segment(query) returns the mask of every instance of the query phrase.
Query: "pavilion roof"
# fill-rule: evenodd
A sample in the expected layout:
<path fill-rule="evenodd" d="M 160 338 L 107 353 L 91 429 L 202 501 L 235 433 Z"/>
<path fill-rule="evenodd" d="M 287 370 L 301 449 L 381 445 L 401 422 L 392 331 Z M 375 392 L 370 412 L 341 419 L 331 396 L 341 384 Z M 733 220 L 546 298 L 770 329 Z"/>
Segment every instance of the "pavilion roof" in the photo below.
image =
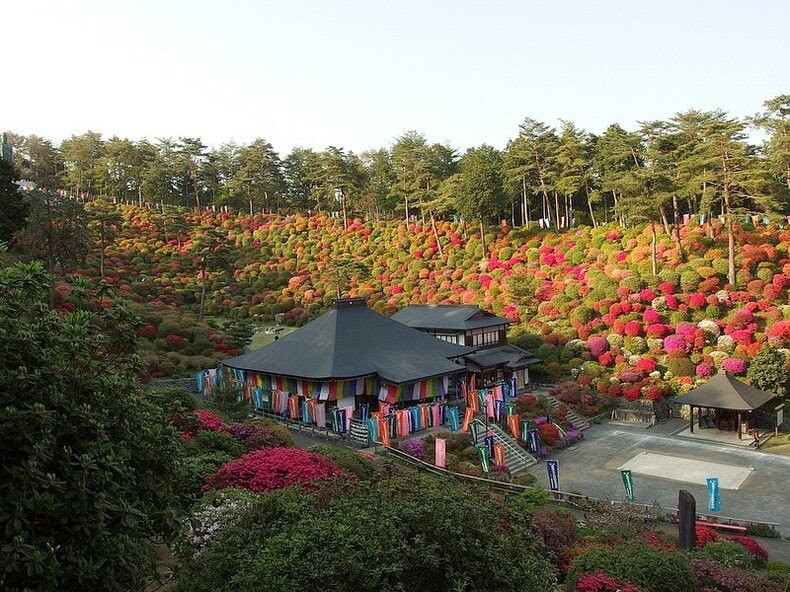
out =
<path fill-rule="evenodd" d="M 749 411 L 761 407 L 773 399 L 775 395 L 763 391 L 746 384 L 724 372 L 720 372 L 705 383 L 677 399 L 678 403 L 701 407 L 705 407 L 741 411 Z"/>
<path fill-rule="evenodd" d="M 265 346 L 245 354 L 224 360 L 223 364 L 229 367 L 261 373 L 324 381 L 346 379 L 377 374 L 387 382 L 402 384 L 465 371 L 465 367 L 450 360 L 472 352 L 473 348 L 446 342 L 390 319 L 368 308 L 362 298 L 337 299 L 332 309 L 295 331 Z"/>

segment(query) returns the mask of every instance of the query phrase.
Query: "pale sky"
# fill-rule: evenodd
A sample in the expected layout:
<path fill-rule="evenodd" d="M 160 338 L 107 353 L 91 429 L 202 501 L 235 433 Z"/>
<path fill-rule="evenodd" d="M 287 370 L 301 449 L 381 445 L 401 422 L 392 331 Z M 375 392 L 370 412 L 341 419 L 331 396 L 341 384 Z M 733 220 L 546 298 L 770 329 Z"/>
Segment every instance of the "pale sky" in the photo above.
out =
<path fill-rule="evenodd" d="M 460 150 L 486 143 L 502 149 L 526 116 L 557 126 L 562 118 L 598 134 L 614 121 L 632 130 L 637 121 L 667 118 L 681 110 L 722 108 L 737 117 L 760 111 L 763 101 L 790 91 L 790 2 L 780 0 L 702 1 L 694 0 L 568 1 L 370 0 L 212 1 L 127 0 L 5 0 L 0 11 L 0 37 L 5 61 L 0 96 L 0 128 L 59 140 L 88 130 L 135 139 L 198 136 L 213 147 L 231 139 L 241 143 L 263 136 L 284 156 L 294 145 L 322 149 L 331 144 L 356 151 L 389 146 L 403 131 L 418 130 L 432 142 L 446 142 Z"/>

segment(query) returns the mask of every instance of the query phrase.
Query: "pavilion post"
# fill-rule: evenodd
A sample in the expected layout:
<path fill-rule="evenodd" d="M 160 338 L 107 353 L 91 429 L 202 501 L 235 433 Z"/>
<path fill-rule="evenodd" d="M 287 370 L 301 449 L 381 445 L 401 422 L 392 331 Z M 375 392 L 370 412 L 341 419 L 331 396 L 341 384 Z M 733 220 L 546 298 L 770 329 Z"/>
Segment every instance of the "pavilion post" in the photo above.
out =
<path fill-rule="evenodd" d="M 741 440 L 742 438 L 741 422 L 742 423 L 741 413 L 740 410 L 737 414 L 737 427 L 738 439 Z"/>
<path fill-rule="evenodd" d="M 694 433 L 694 406 L 690 406 L 690 433 Z"/>

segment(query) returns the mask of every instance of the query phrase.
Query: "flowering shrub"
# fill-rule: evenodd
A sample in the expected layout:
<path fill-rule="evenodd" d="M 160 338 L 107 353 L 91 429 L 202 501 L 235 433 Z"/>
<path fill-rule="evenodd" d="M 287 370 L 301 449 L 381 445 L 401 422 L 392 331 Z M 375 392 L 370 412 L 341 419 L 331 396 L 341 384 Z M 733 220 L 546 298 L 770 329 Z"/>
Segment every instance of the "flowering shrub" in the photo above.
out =
<path fill-rule="evenodd" d="M 702 547 L 709 543 L 716 542 L 719 540 L 717 532 L 712 528 L 697 523 L 695 528 L 697 548 Z"/>
<path fill-rule="evenodd" d="M 228 489 L 211 494 L 205 496 L 191 515 L 184 523 L 183 530 L 175 545 L 175 550 L 180 553 L 189 554 L 194 558 L 199 556 L 224 528 L 236 520 L 244 509 L 249 508 L 254 498 L 254 494 L 241 490 Z"/>
<path fill-rule="evenodd" d="M 598 572 L 585 574 L 579 578 L 574 589 L 575 592 L 643 592 L 643 589 L 622 582 L 605 574 Z"/>
<path fill-rule="evenodd" d="M 425 448 L 425 444 L 422 439 L 415 438 L 412 438 L 401 441 L 397 447 L 402 451 L 420 460 L 424 460 L 426 452 Z"/>
<path fill-rule="evenodd" d="M 721 366 L 726 372 L 733 374 L 744 374 L 747 369 L 747 365 L 745 361 L 741 359 L 737 358 L 728 358 L 722 361 Z"/>
<path fill-rule="evenodd" d="M 236 460 L 227 463 L 207 479 L 204 490 L 219 489 L 230 487 L 248 489 L 254 492 L 268 491 L 294 485 L 307 485 L 314 481 L 329 480 L 345 475 L 334 462 L 321 455 L 296 448 L 276 448 L 269 450 L 256 450 L 248 453 Z"/>
<path fill-rule="evenodd" d="M 744 535 L 740 536 L 730 537 L 730 540 L 738 543 L 744 546 L 754 558 L 759 565 L 764 565 L 768 559 L 768 554 L 766 550 L 759 545 L 759 543 L 749 536 Z"/>
<path fill-rule="evenodd" d="M 696 559 L 691 562 L 697 589 L 707 592 L 780 592 L 780 588 L 771 582 L 743 570 L 723 567 L 713 561 Z"/>
<path fill-rule="evenodd" d="M 537 426 L 538 432 L 541 440 L 547 447 L 554 447 L 557 443 L 560 437 L 559 432 L 556 426 L 552 424 L 545 423 Z"/>
<path fill-rule="evenodd" d="M 199 429 L 212 431 L 217 430 L 221 430 L 225 424 L 221 417 L 211 412 L 204 409 L 199 409 L 194 412 L 199 421 Z"/>

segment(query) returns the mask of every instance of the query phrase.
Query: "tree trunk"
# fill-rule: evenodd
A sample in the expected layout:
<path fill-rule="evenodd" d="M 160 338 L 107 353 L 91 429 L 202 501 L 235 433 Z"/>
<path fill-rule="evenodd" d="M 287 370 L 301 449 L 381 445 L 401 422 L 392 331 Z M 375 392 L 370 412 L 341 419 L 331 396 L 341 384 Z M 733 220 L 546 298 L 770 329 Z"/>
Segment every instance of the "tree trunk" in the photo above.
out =
<path fill-rule="evenodd" d="M 670 229 L 667 217 L 663 205 L 660 209 L 662 224 L 664 228 L 665 233 L 668 237 L 670 234 Z"/>
<path fill-rule="evenodd" d="M 655 224 L 652 220 L 650 224 L 651 228 L 651 255 L 652 273 L 654 276 L 657 275 L 657 236 Z"/>
<path fill-rule="evenodd" d="M 558 196 L 557 192 L 555 190 L 554 194 L 555 208 L 555 220 L 556 224 L 555 229 L 559 231 L 560 225 L 560 212 Z"/>
<path fill-rule="evenodd" d="M 440 257 L 443 257 L 443 250 L 440 242 L 439 237 L 434 218 L 433 211 L 429 210 L 431 224 L 433 233 L 437 246 Z"/>
<path fill-rule="evenodd" d="M 598 226 L 597 225 L 592 205 L 590 198 L 590 187 L 585 178 L 585 185 L 584 183 L 585 193 L 586 199 L 591 220 L 591 222 L 594 228 Z"/>
<path fill-rule="evenodd" d="M 199 307 L 199 312 L 198 321 L 202 322 L 204 318 L 204 312 L 206 289 L 207 280 L 206 275 L 206 260 L 204 256 L 201 261 L 201 267 L 200 265 L 202 282 L 201 283 L 201 293 Z"/>
<path fill-rule="evenodd" d="M 100 277 L 103 278 L 105 277 L 105 268 L 104 264 L 105 258 L 105 224 L 103 220 L 100 223 Z"/>
<path fill-rule="evenodd" d="M 480 232 L 482 248 L 482 258 L 485 259 L 487 250 L 486 242 L 485 238 L 484 221 L 481 215 L 480 222 Z"/>

